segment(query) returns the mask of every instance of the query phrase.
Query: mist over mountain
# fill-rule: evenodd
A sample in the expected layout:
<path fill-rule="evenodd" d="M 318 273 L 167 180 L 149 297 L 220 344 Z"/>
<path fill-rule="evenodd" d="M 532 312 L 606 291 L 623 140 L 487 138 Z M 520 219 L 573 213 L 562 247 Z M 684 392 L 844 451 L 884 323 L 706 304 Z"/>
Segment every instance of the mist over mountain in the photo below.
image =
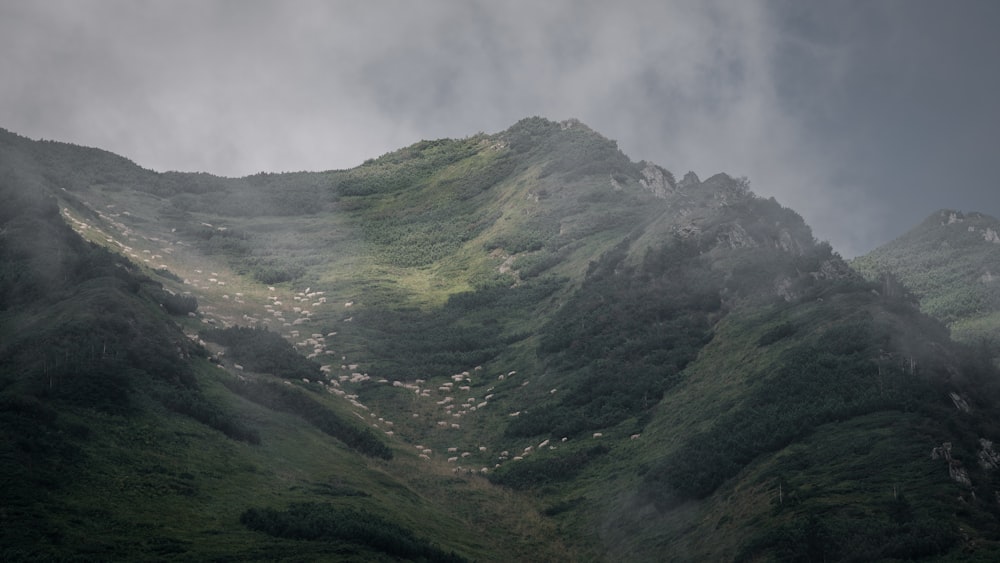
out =
<path fill-rule="evenodd" d="M 1000 222 L 987 214 L 942 210 L 933 214 L 909 232 L 852 262 L 853 266 L 870 277 L 886 274 L 892 274 L 919 299 L 921 310 L 947 324 L 954 339 L 972 345 L 985 345 L 994 350 L 994 355 L 1000 356 L 1000 343 L 997 330 L 1000 326 L 1000 287 L 996 273 L 1000 268 Z"/>
<path fill-rule="evenodd" d="M 609 139 L 576 120 L 555 122 L 536 117 L 522 120 L 500 133 L 418 142 L 350 169 L 224 178 L 198 173 L 154 172 L 106 151 L 0 133 L 0 255 L 0 384 L 4 512 L 0 544 L 6 559 L 581 561 L 995 559 L 1000 551 L 998 375 L 989 352 L 950 335 L 991 317 L 988 264 L 997 222 L 983 215 L 938 214 L 908 236 L 849 265 L 792 210 L 753 193 L 746 178 L 675 173 L 649 161 L 634 162 Z M 923 271 L 927 284 L 906 280 Z"/>

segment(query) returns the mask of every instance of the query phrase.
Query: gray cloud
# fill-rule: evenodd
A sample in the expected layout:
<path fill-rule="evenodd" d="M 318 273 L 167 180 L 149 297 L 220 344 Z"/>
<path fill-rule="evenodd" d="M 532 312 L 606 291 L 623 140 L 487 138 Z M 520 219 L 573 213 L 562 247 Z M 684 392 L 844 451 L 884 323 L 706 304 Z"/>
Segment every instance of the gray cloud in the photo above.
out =
<path fill-rule="evenodd" d="M 504 129 L 522 117 L 578 118 L 618 142 L 630 157 L 658 162 L 679 174 L 691 169 L 703 176 L 719 171 L 749 176 L 755 191 L 800 211 L 821 237 L 846 255 L 861 253 L 897 234 L 938 207 L 972 205 L 985 212 L 1000 213 L 1000 202 L 985 189 L 942 190 L 940 183 L 964 168 L 970 184 L 984 181 L 997 114 L 987 89 L 996 85 L 994 33 L 978 36 L 973 46 L 960 41 L 973 15 L 916 2 L 805 5 L 794 1 L 640 1 L 614 5 L 601 2 L 448 2 L 444 1 L 292 2 L 68 0 L 40 3 L 0 0 L 0 74 L 18 79 L 0 82 L 0 125 L 22 134 L 106 148 L 153 169 L 201 170 L 230 176 L 268 171 L 341 169 L 424 138 L 459 137 Z M 954 85 L 978 71 L 980 92 L 959 99 L 927 75 L 930 71 Z M 982 157 L 941 145 L 942 128 L 964 148 L 980 142 Z M 900 182 L 920 194 L 901 193 Z"/>

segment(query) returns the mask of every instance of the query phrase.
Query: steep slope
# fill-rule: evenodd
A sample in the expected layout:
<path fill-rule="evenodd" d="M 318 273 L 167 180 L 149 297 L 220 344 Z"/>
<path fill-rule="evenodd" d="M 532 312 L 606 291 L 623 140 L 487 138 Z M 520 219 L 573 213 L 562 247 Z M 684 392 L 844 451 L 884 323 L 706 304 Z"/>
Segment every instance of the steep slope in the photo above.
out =
<path fill-rule="evenodd" d="M 23 166 L 13 150 L 0 159 L 0 375 L 0 544 L 3 560 L 277 560 L 288 558 L 351 560 L 497 560 L 501 552 L 520 559 L 532 553 L 551 559 L 563 550 L 546 523 L 528 513 L 520 501 L 475 481 L 455 481 L 448 473 L 426 470 L 413 448 L 391 447 L 387 436 L 356 417 L 346 403 L 320 387 L 282 377 L 322 375 L 319 366 L 292 352 L 291 346 L 275 334 L 262 331 L 204 331 L 204 337 L 230 345 L 230 355 L 198 339 L 198 300 L 163 286 L 181 286 L 167 270 L 143 267 L 80 238 L 66 223 L 104 243 L 112 244 L 93 224 L 105 220 L 46 178 L 44 166 Z M 130 230 L 123 240 L 139 245 L 144 236 Z M 264 351 L 265 368 L 254 364 L 256 351 Z M 54 192 L 70 204 L 61 214 Z M 252 352 L 242 352 L 238 340 L 250 340 Z M 486 521 L 502 525 L 503 534 L 485 526 Z M 82 209 L 86 218 L 74 217 L 70 208 Z M 131 246 L 119 241 L 118 248 L 131 253 Z M 233 356 L 248 364 L 236 368 Z"/>
<path fill-rule="evenodd" d="M 750 193 L 747 182 L 720 174 L 702 181 L 691 172 L 679 181 L 662 166 L 632 162 L 610 141 L 580 123 L 530 118 L 498 134 L 418 143 L 348 170 L 224 179 L 202 174 L 152 173 L 95 151 L 92 165 L 81 155 L 70 179 L 51 180 L 65 215 L 84 237 L 128 255 L 179 296 L 197 298 L 195 316 L 176 317 L 189 333 L 199 332 L 232 372 L 202 368 L 198 381 L 229 409 L 254 421 L 262 443 L 250 449 L 254 471 L 238 472 L 234 482 L 264 490 L 260 504 L 227 498 L 217 524 L 196 521 L 182 531 L 186 539 L 213 528 L 226 538 L 215 554 L 268 530 L 308 528 L 280 545 L 308 557 L 337 544 L 337 510 L 367 509 L 386 530 L 398 525 L 461 555 L 486 560 L 863 560 L 955 556 L 992 560 L 998 553 L 996 490 L 997 375 L 989 362 L 949 340 L 946 327 L 917 311 L 904 293 L 884 291 L 885 280 L 865 281 L 824 243 L 818 243 L 797 213 Z M 341 420 L 362 419 L 394 453 L 391 461 L 346 450 L 353 434 L 329 447 L 324 429 L 339 429 L 316 405 Z M 8 137 L 7 148 L 35 175 L 49 170 L 45 145 Z M 317 504 L 315 493 L 331 472 L 366 495 Z M 308 484 L 269 489 L 253 475 L 282 476 L 292 473 Z M 301 366 L 284 352 L 278 334 L 316 364 Z M 240 554 L 272 555 L 257 543 Z"/>
<path fill-rule="evenodd" d="M 921 310 L 947 324 L 956 340 L 972 344 L 985 342 L 1000 356 L 1000 275 L 1000 221 L 984 214 L 943 210 L 933 214 L 914 229 L 893 241 L 852 262 L 852 266 L 868 276 L 891 273 L 919 299 Z"/>

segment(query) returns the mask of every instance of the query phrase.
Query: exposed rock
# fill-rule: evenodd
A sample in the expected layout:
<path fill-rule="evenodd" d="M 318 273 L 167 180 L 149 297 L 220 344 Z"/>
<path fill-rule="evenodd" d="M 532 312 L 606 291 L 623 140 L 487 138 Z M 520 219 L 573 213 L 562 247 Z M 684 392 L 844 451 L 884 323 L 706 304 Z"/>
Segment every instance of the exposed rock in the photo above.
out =
<path fill-rule="evenodd" d="M 732 223 L 729 228 L 719 234 L 718 239 L 719 243 L 734 249 L 739 248 L 755 248 L 761 245 L 752 237 L 748 233 L 739 223 Z"/>
<path fill-rule="evenodd" d="M 793 280 L 787 277 L 782 277 L 775 282 L 775 293 L 785 301 L 790 302 L 798 297 L 792 290 Z"/>
<path fill-rule="evenodd" d="M 991 471 L 1000 468 L 1000 453 L 995 448 L 993 442 L 984 438 L 980 438 L 979 441 L 981 448 L 977 455 L 979 464 L 984 470 Z"/>
<path fill-rule="evenodd" d="M 992 283 L 996 279 L 990 271 L 986 269 L 985 273 L 978 279 L 982 283 Z"/>
<path fill-rule="evenodd" d="M 697 236 L 701 234 L 702 230 L 693 220 L 692 222 L 678 226 L 673 229 L 674 234 L 684 239 Z"/>
<path fill-rule="evenodd" d="M 612 190 L 618 192 L 623 191 L 624 187 L 622 185 L 619 181 L 615 179 L 613 175 L 610 175 L 609 177 Z"/>
<path fill-rule="evenodd" d="M 506 257 L 503 263 L 499 266 L 498 271 L 501 275 L 512 271 L 512 266 L 517 257 L 515 255 L 511 255 Z"/>
<path fill-rule="evenodd" d="M 804 250 L 802 246 L 791 234 L 787 229 L 782 229 L 779 234 L 778 245 L 782 250 L 793 255 L 799 256 L 803 254 Z"/>
<path fill-rule="evenodd" d="M 576 128 L 582 128 L 589 131 L 592 130 L 578 119 L 574 118 L 570 118 L 559 123 L 560 129 L 565 130 Z"/>
<path fill-rule="evenodd" d="M 971 487 L 972 484 L 967 472 L 960 461 L 953 458 L 951 454 L 952 442 L 944 442 L 941 446 L 933 449 L 931 455 L 931 459 L 943 459 L 948 462 L 949 475 L 951 479 L 960 484 Z"/>
<path fill-rule="evenodd" d="M 709 178 L 700 184 L 699 188 L 711 194 L 711 201 L 707 202 L 710 209 L 719 209 L 743 202 L 754 197 L 752 193 L 739 181 L 723 173 L 719 173 Z"/>
<path fill-rule="evenodd" d="M 953 402 L 956 408 L 961 411 L 966 413 L 971 412 L 971 408 L 967 400 L 959 394 L 954 392 L 950 392 L 949 395 Z"/>
<path fill-rule="evenodd" d="M 960 462 L 954 461 L 949 463 L 949 476 L 955 481 L 960 484 L 970 487 L 972 486 L 971 480 L 968 475 L 967 471 L 962 467 Z"/>
<path fill-rule="evenodd" d="M 676 189 L 676 186 L 672 174 L 660 167 L 652 164 L 647 164 L 641 171 L 642 178 L 639 181 L 644 188 L 650 191 L 657 197 L 664 198 Z M 696 175 L 694 180 L 698 181 Z M 688 175 L 694 175 L 689 172 Z"/>
<path fill-rule="evenodd" d="M 987 242 L 991 242 L 996 244 L 1000 244 L 1000 236 L 994 229 L 990 228 L 986 228 L 982 235 Z"/>

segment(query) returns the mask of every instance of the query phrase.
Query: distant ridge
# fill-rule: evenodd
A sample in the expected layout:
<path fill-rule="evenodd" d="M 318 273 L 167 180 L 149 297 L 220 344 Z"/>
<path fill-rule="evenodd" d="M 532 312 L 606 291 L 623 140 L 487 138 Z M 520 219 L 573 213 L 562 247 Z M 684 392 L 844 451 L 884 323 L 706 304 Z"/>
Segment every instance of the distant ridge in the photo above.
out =
<path fill-rule="evenodd" d="M 919 299 L 922 310 L 946 323 L 951 328 L 954 339 L 971 344 L 985 343 L 1000 354 L 1000 220 L 982 213 L 965 213 L 948 209 L 935 212 L 913 229 L 895 240 L 852 262 L 854 267 L 869 276 L 887 272 L 893 274 Z"/>

